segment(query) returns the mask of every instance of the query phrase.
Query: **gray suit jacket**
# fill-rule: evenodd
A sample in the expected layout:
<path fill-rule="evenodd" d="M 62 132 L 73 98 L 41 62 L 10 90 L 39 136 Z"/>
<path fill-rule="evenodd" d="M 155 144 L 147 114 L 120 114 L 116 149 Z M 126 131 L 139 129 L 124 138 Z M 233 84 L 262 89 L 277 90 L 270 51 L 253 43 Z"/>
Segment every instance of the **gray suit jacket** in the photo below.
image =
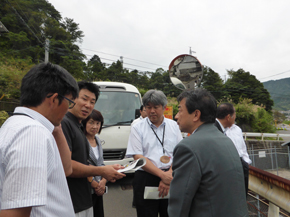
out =
<path fill-rule="evenodd" d="M 170 186 L 170 196 L 169 200 L 168 213 L 170 217 L 244 217 L 248 216 L 247 204 L 246 201 L 242 167 L 238 153 L 234 145 L 230 139 L 219 132 L 217 128 L 212 124 L 203 124 L 197 129 L 195 133 L 184 139 L 175 147 L 173 161 L 173 179 Z"/>
<path fill-rule="evenodd" d="M 97 141 L 99 154 L 99 158 L 97 159 L 91 146 L 89 145 L 90 146 L 89 155 L 89 161 L 88 159 L 89 164 L 96 166 L 104 166 L 103 151 L 101 141 L 96 135 L 95 137 L 96 141 Z M 94 179 L 95 180 L 98 182 L 101 180 L 101 176 L 95 176 Z"/>

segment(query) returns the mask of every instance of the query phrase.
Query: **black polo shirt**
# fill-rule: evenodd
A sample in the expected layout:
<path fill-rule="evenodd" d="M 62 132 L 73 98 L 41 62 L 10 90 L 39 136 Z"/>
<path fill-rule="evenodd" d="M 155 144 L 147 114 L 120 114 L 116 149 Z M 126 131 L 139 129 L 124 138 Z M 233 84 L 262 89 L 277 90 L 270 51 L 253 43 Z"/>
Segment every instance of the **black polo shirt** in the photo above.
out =
<path fill-rule="evenodd" d="M 88 165 L 89 153 L 89 144 L 87 139 L 83 131 L 82 126 L 77 119 L 72 113 L 68 112 L 61 123 L 62 128 L 68 144 L 70 149 L 72 153 L 71 159 L 86 165 Z M 77 213 L 92 207 L 91 190 L 91 186 L 87 179 L 88 178 L 71 178 L 67 177 L 68 186 L 70 191 L 71 196 L 75 213 Z"/>

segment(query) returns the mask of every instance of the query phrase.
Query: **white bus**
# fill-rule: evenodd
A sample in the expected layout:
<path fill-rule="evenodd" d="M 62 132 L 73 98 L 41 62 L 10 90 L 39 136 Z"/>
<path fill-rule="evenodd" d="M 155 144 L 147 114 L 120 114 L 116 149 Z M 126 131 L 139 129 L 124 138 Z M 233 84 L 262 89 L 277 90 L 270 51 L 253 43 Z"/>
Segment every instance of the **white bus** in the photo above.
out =
<path fill-rule="evenodd" d="M 97 136 L 104 141 L 103 146 L 104 158 L 104 162 L 106 165 L 117 164 L 125 165 L 134 160 L 131 158 L 125 158 L 129 135 L 130 131 L 130 127 L 132 122 L 139 114 L 139 109 L 141 105 L 141 96 L 137 88 L 133 85 L 119 82 L 93 82 L 98 85 L 100 89 L 100 95 L 96 104 L 94 108 L 101 112 L 104 118 L 104 122 L 101 134 Z"/>

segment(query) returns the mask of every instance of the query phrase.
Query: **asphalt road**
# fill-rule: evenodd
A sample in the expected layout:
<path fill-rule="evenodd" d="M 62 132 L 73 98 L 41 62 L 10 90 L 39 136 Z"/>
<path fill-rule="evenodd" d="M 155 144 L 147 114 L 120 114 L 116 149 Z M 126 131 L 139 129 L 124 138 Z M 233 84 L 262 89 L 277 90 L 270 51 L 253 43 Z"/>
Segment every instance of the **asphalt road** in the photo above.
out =
<path fill-rule="evenodd" d="M 276 133 L 279 134 L 290 134 L 290 127 L 288 126 L 284 129 L 286 130 L 277 130 Z M 281 137 L 285 142 L 290 140 L 290 138 L 289 137 L 285 137 L 281 136 Z"/>
<path fill-rule="evenodd" d="M 104 209 L 105 217 L 135 217 L 137 216 L 135 208 L 132 208 L 133 193 L 132 186 L 133 175 L 128 174 L 125 178 L 124 178 L 115 182 L 116 183 L 109 183 L 107 184 L 108 188 L 108 193 L 103 196 L 104 202 Z"/>

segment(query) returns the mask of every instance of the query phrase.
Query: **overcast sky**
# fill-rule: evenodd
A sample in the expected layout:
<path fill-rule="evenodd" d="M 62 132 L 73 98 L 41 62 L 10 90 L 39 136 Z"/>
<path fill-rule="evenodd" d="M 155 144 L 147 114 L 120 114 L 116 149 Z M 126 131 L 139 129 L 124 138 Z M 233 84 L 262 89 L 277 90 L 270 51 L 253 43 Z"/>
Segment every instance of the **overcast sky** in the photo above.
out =
<path fill-rule="evenodd" d="M 290 77 L 290 0 L 284 0 L 186 0 L 105 0 L 48 0 L 64 17 L 73 18 L 85 35 L 81 47 L 89 60 L 93 54 L 97 54 L 103 62 L 108 63 L 116 62 L 123 55 L 124 67 L 132 69 L 137 69 L 141 71 L 154 71 L 160 67 L 166 70 L 172 59 L 181 54 L 189 54 L 189 47 L 196 52 L 195 54 L 202 64 L 210 67 L 224 79 L 228 70 L 242 68 L 254 75 L 262 82 Z"/>

